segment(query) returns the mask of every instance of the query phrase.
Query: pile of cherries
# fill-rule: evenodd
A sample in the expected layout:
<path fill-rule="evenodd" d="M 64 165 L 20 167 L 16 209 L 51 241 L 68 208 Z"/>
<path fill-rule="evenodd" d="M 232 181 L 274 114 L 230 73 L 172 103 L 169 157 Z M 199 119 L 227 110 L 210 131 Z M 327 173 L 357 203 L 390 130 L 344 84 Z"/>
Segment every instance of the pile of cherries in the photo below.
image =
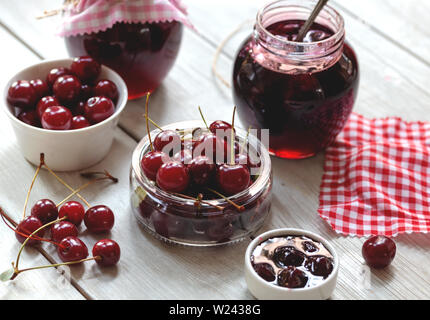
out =
<path fill-rule="evenodd" d="M 98 80 L 101 70 L 101 65 L 89 56 L 74 58 L 69 68 L 59 67 L 50 70 L 45 79 L 21 80 L 16 81 L 8 88 L 7 99 L 8 103 L 15 108 L 18 119 L 29 125 L 50 130 L 71 130 L 83 128 L 96 124 L 108 118 L 114 114 L 119 94 L 115 83 L 106 79 Z"/>
<path fill-rule="evenodd" d="M 57 252 L 60 258 L 64 262 L 71 262 L 88 258 L 88 249 L 84 242 L 78 238 L 78 228 L 83 221 L 88 231 L 94 233 L 104 233 L 110 231 L 114 224 L 114 215 L 111 209 L 104 205 L 93 206 L 86 210 L 80 202 L 74 201 L 70 201 L 66 202 L 58 209 L 55 203 L 49 199 L 41 199 L 35 203 L 31 209 L 31 214 L 23 219 L 18 225 L 16 229 L 16 238 L 21 244 L 34 232 L 46 224 L 51 223 L 59 219 L 61 220 L 51 225 L 50 232 L 50 238 L 53 243 L 57 244 Z M 108 239 L 102 239 L 93 246 L 92 252 L 93 256 L 98 264 L 104 266 L 108 266 L 116 264 L 120 258 L 120 247 L 114 240 Z M 45 229 L 42 229 L 35 234 L 36 238 L 30 238 L 26 243 L 30 245 L 36 245 L 45 235 Z"/>
<path fill-rule="evenodd" d="M 180 130 L 164 130 L 157 134 L 152 145 L 154 149 L 143 155 L 141 162 L 141 168 L 148 179 L 155 181 L 159 188 L 168 192 L 180 193 L 194 197 L 199 194 L 204 194 L 206 198 L 219 198 L 219 195 L 207 191 L 209 188 L 226 196 L 230 196 L 241 192 L 250 186 L 253 182 L 249 169 L 259 167 L 259 163 L 252 162 L 249 156 L 241 151 L 238 139 L 235 137 L 232 125 L 224 121 L 218 120 L 211 123 L 208 128 L 198 128 L 194 129 L 190 138 L 185 138 Z M 228 160 L 231 156 L 231 148 L 234 148 L 234 161 Z M 234 139 L 230 139 L 232 130 Z"/>
<path fill-rule="evenodd" d="M 258 275 L 267 281 L 282 287 L 293 288 L 301 288 L 314 286 L 326 279 L 333 271 L 334 263 L 332 258 L 325 249 L 321 252 L 320 248 L 321 244 L 309 238 L 303 236 L 301 237 L 287 236 L 283 239 L 290 241 L 296 239 L 300 239 L 300 247 L 291 244 L 286 245 L 281 242 L 275 246 L 274 251 L 265 249 L 272 246 L 281 238 L 276 238 L 268 239 L 257 247 L 251 257 L 251 264 Z"/>

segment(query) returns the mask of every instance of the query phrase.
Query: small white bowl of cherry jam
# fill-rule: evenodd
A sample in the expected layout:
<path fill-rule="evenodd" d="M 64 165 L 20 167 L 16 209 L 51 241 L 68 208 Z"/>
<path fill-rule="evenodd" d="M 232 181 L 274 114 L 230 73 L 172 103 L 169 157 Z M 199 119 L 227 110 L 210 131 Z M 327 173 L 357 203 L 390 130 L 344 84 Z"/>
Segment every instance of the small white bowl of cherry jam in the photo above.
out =
<path fill-rule="evenodd" d="M 81 57 L 56 60 L 47 60 L 29 67 L 19 72 L 11 78 L 4 89 L 3 103 L 5 111 L 10 120 L 16 136 L 17 142 L 25 158 L 34 164 L 39 164 L 40 154 L 44 152 L 45 158 L 49 162 L 50 168 L 56 171 L 71 171 L 83 169 L 91 166 L 102 160 L 108 153 L 113 141 L 115 128 L 128 99 L 127 87 L 122 79 L 117 73 L 89 57 Z"/>
<path fill-rule="evenodd" d="M 268 300 L 321 300 L 328 299 L 332 294 L 336 285 L 339 266 L 339 258 L 333 246 L 326 240 L 317 234 L 305 230 L 289 228 L 283 228 L 266 232 L 257 237 L 249 244 L 245 256 L 245 277 L 249 290 L 257 299 Z"/>
<path fill-rule="evenodd" d="M 234 145 L 228 142 L 229 133 L 223 138 L 213 132 L 227 130 L 231 124 L 220 121 L 213 121 L 207 129 L 202 121 L 186 121 L 171 124 L 152 131 L 140 141 L 133 154 L 130 179 L 130 195 L 132 208 L 139 223 L 155 237 L 166 242 L 191 246 L 215 246 L 235 243 L 248 238 L 262 226 L 270 211 L 271 201 L 272 175 L 271 162 L 268 151 L 257 137 L 240 128 L 234 128 Z M 170 151 L 167 144 L 172 145 Z"/>

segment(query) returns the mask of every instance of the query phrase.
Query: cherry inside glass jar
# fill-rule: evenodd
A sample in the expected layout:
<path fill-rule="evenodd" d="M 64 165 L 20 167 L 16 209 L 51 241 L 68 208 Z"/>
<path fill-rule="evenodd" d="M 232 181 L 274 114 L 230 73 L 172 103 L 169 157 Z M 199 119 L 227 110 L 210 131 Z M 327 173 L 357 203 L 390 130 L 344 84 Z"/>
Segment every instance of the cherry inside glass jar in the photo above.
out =
<path fill-rule="evenodd" d="M 251 172 L 253 176 L 253 181 L 251 185 L 240 193 L 232 195 L 228 198 L 243 209 L 239 211 L 229 201 L 216 197 L 210 198 L 205 195 L 206 203 L 196 204 L 196 200 L 182 197 L 178 194 L 164 191 L 160 188 L 144 174 L 140 165 L 142 157 L 150 150 L 150 144 L 147 136 L 141 140 L 133 153 L 130 175 L 130 196 L 132 208 L 137 221 L 148 231 L 157 238 L 167 242 L 193 246 L 215 246 L 238 242 L 252 235 L 262 226 L 270 211 L 272 195 L 272 173 L 270 155 L 265 147 L 254 135 L 247 135 L 247 131 L 239 128 L 235 128 L 236 137 L 241 145 L 247 138 L 248 145 L 254 154 L 259 156 L 260 164 L 255 173 Z M 203 121 L 188 121 L 175 123 L 161 128 L 165 130 L 188 130 L 196 132 L 192 129 L 205 127 Z M 155 137 L 161 131 L 157 129 L 151 132 L 151 137 Z"/>
<path fill-rule="evenodd" d="M 126 83 L 128 90 L 129 99 L 135 99 L 155 90 L 166 76 L 175 62 L 179 50 L 182 37 L 183 25 L 179 22 L 174 21 L 170 22 L 148 23 L 127 23 L 119 22 L 104 31 L 93 33 L 66 37 L 65 41 L 68 52 L 72 56 L 79 56 L 88 55 L 119 73 Z"/>
<path fill-rule="evenodd" d="M 270 153 L 278 157 L 295 159 L 311 157 L 332 143 L 344 126 L 351 112 L 358 91 L 359 75 L 357 58 L 351 46 L 344 41 L 345 35 L 343 19 L 335 10 L 328 6 L 323 9 L 302 42 L 296 42 L 297 34 L 317 1 L 303 1 L 283 0 L 270 3 L 258 13 L 253 35 L 246 39 L 238 51 L 235 61 L 233 73 L 233 96 L 240 118 L 246 125 L 256 128 L 268 128 L 270 132 Z"/>

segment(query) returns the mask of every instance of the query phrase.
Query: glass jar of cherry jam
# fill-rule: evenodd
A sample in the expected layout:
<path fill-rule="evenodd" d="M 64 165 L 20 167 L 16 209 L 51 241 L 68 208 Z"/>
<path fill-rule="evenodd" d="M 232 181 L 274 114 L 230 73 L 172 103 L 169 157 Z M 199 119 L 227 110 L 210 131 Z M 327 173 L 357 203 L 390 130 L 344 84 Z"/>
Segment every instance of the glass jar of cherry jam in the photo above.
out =
<path fill-rule="evenodd" d="M 338 12 L 329 6 L 325 6 L 304 38 L 302 42 L 295 41 L 300 28 L 309 16 L 317 1 L 308 0 L 282 0 L 268 4 L 258 12 L 253 34 L 244 41 L 236 56 L 233 73 L 233 97 L 238 109 L 238 113 L 243 123 L 254 128 L 266 128 L 270 130 L 270 153 L 278 157 L 295 159 L 306 158 L 314 155 L 332 143 L 344 126 L 350 114 L 357 95 L 359 76 L 358 62 L 353 49 L 345 41 L 344 21 Z"/>
<path fill-rule="evenodd" d="M 130 23 L 118 22 L 108 29 L 94 33 L 66 37 L 65 41 L 68 52 L 72 56 L 79 56 L 88 55 L 119 73 L 126 83 L 128 90 L 129 99 L 135 99 L 155 90 L 166 76 L 173 65 L 179 51 L 183 30 L 183 24 L 176 21 L 170 22 L 146 23 Z"/>
<path fill-rule="evenodd" d="M 270 212 L 272 197 L 272 178 L 271 160 L 267 148 L 253 135 L 247 135 L 246 131 L 236 127 L 235 129 L 236 137 L 241 144 L 247 139 L 250 153 L 259 158 L 260 165 L 254 176 L 252 184 L 246 189 L 228 198 L 237 205 L 242 206 L 243 210 L 238 210 L 227 201 L 221 198 L 208 199 L 196 206 L 196 199 L 187 199 L 177 194 L 167 192 L 158 187 L 155 182 L 148 179 L 142 170 L 140 165 L 142 157 L 151 150 L 148 136 L 144 137 L 138 144 L 133 153 L 130 174 L 130 197 L 132 209 L 137 220 L 148 232 L 157 238 L 166 242 L 192 246 L 216 246 L 239 242 L 254 234 L 263 224 Z M 203 121 L 188 121 L 175 123 L 162 127 L 163 130 L 187 130 L 204 127 Z M 156 128 L 150 135 L 154 137 L 161 131 Z"/>

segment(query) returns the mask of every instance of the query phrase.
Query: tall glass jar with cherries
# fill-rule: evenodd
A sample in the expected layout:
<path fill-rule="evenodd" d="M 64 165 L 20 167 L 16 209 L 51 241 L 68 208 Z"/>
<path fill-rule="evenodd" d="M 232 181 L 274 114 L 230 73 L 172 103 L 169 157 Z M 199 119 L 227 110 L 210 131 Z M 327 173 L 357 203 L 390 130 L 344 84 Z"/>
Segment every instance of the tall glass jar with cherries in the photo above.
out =
<path fill-rule="evenodd" d="M 357 58 L 351 46 L 345 42 L 344 20 L 338 12 L 326 4 L 301 43 L 296 41 L 299 30 L 309 16 L 317 1 L 309 0 L 280 0 L 268 4 L 258 12 L 252 35 L 244 41 L 237 54 L 233 72 L 233 94 L 240 118 L 245 124 L 254 128 L 268 128 L 270 132 L 270 153 L 278 157 L 295 159 L 311 157 L 332 143 L 344 126 L 350 114 L 357 95 L 359 79 L 359 72 Z"/>

